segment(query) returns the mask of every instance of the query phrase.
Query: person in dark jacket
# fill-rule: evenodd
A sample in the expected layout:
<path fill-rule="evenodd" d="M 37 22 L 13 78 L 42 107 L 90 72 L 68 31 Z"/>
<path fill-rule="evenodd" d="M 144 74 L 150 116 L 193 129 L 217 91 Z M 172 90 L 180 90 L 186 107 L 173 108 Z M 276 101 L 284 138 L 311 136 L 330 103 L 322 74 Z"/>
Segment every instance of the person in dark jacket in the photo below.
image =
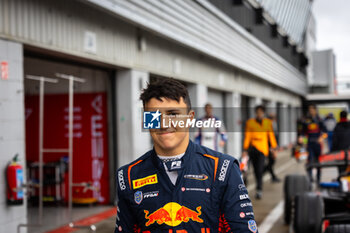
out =
<path fill-rule="evenodd" d="M 337 123 L 333 133 L 333 138 L 332 151 L 338 151 L 343 150 L 350 149 L 350 123 L 347 118 L 348 112 L 343 110 L 340 114 L 340 121 Z M 339 174 L 340 174 L 346 171 L 347 166 L 341 166 L 338 168 Z"/>
<path fill-rule="evenodd" d="M 161 124 L 156 124 L 160 120 L 170 116 L 185 120 L 193 120 L 194 115 L 186 87 L 173 79 L 162 79 L 150 84 L 143 91 L 140 98 L 143 102 L 145 114 L 152 114 L 151 120 L 158 128 L 150 128 L 150 133 L 155 147 L 133 162 L 120 168 L 117 172 L 117 186 L 118 202 L 115 233 L 121 232 L 128 233 L 136 232 L 149 233 L 196 233 L 203 232 L 254 233 L 258 232 L 250 199 L 246 188 L 241 177 L 238 161 L 233 157 L 210 149 L 192 142 L 189 138 L 189 131 L 185 128 L 180 128 L 172 124 L 168 128 Z"/>
<path fill-rule="evenodd" d="M 333 138 L 332 151 L 336 151 L 348 149 L 350 148 L 350 123 L 347 119 L 347 115 L 348 115 L 347 111 L 342 111 L 340 114 L 340 121 L 337 123 L 335 128 L 333 132 Z"/>

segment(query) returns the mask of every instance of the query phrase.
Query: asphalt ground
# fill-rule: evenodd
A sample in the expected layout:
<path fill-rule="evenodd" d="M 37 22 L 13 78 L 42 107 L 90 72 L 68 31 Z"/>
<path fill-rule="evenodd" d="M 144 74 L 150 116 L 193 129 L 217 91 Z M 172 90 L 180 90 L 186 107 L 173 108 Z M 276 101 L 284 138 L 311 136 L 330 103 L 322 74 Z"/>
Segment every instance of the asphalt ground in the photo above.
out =
<path fill-rule="evenodd" d="M 279 153 L 279 157 L 275 166 L 275 170 L 277 174 L 277 176 L 281 179 L 281 183 L 272 183 L 269 175 L 265 175 L 265 180 L 263 190 L 263 197 L 260 201 L 253 198 L 254 197 L 253 192 L 248 192 L 252 198 L 255 216 L 258 226 L 260 233 L 289 233 L 289 226 L 285 225 L 283 219 L 283 200 L 284 198 L 283 185 L 285 177 L 290 174 L 306 174 L 305 169 L 305 162 L 298 162 L 290 156 L 290 150 Z"/>
<path fill-rule="evenodd" d="M 292 233 L 294 232 L 291 226 L 287 226 L 284 222 L 283 217 L 283 206 L 282 204 L 281 213 L 279 216 L 275 216 L 275 221 L 273 225 L 269 231 L 266 232 L 273 233 Z M 323 170 L 322 168 L 322 173 L 321 182 L 327 182 L 332 181 L 337 177 L 338 173 L 337 169 L 335 168 L 324 168 Z M 297 168 L 301 168 L 299 175 L 300 174 L 305 174 L 305 171 L 304 166 L 296 165 Z M 314 172 L 314 177 L 316 177 L 315 170 Z M 312 188 L 315 189 L 315 186 Z M 275 209 L 277 208 L 276 206 Z"/>

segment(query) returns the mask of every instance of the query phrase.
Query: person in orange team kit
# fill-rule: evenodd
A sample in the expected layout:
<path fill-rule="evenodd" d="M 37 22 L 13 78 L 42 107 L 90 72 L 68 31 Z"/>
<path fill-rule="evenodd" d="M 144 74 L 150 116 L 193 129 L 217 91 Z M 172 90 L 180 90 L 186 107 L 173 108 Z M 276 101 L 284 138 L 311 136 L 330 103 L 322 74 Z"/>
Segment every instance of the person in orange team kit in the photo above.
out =
<path fill-rule="evenodd" d="M 262 196 L 262 180 L 265 164 L 265 159 L 269 154 L 270 149 L 269 146 L 271 147 L 272 153 L 275 153 L 275 149 L 277 146 L 276 138 L 275 137 L 271 120 L 265 117 L 265 110 L 264 106 L 260 105 L 255 108 L 256 117 L 249 119 L 246 123 L 244 143 L 244 149 L 242 157 L 245 157 L 249 155 L 249 157 L 252 162 L 257 185 L 256 188 L 256 198 L 261 200 Z"/>

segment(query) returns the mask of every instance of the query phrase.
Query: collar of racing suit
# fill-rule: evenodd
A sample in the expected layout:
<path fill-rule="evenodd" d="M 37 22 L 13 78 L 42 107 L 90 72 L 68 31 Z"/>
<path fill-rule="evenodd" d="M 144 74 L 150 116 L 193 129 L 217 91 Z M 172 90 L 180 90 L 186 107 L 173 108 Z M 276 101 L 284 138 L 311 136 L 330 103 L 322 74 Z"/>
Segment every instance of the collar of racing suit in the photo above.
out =
<path fill-rule="evenodd" d="M 190 139 L 189 142 L 189 143 L 184 155 L 183 155 L 181 159 L 183 166 L 182 168 L 184 169 L 186 166 L 188 162 L 187 161 L 189 160 L 190 154 L 193 150 L 193 143 Z M 154 148 L 153 147 L 152 154 L 152 160 L 155 166 L 159 169 L 165 172 L 165 170 L 163 162 L 158 156 Z"/>

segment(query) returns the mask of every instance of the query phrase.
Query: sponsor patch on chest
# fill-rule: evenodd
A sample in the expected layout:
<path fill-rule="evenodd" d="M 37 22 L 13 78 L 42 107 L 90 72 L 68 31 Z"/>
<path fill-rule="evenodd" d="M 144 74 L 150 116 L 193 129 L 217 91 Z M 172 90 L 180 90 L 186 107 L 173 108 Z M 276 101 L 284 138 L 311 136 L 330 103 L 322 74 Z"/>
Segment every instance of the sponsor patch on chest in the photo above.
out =
<path fill-rule="evenodd" d="M 144 199 L 148 198 L 157 197 L 159 196 L 159 191 L 153 191 L 145 193 L 144 193 L 143 197 Z"/>
<path fill-rule="evenodd" d="M 191 179 L 203 181 L 208 179 L 208 176 L 204 174 L 196 175 L 192 174 L 188 174 L 183 176 L 185 177 L 183 178 L 190 179 Z"/>
<path fill-rule="evenodd" d="M 137 179 L 132 181 L 133 185 L 133 189 L 136 189 L 144 186 L 158 183 L 158 181 L 157 174 L 153 174 L 155 175 L 151 175 L 143 178 Z"/>

